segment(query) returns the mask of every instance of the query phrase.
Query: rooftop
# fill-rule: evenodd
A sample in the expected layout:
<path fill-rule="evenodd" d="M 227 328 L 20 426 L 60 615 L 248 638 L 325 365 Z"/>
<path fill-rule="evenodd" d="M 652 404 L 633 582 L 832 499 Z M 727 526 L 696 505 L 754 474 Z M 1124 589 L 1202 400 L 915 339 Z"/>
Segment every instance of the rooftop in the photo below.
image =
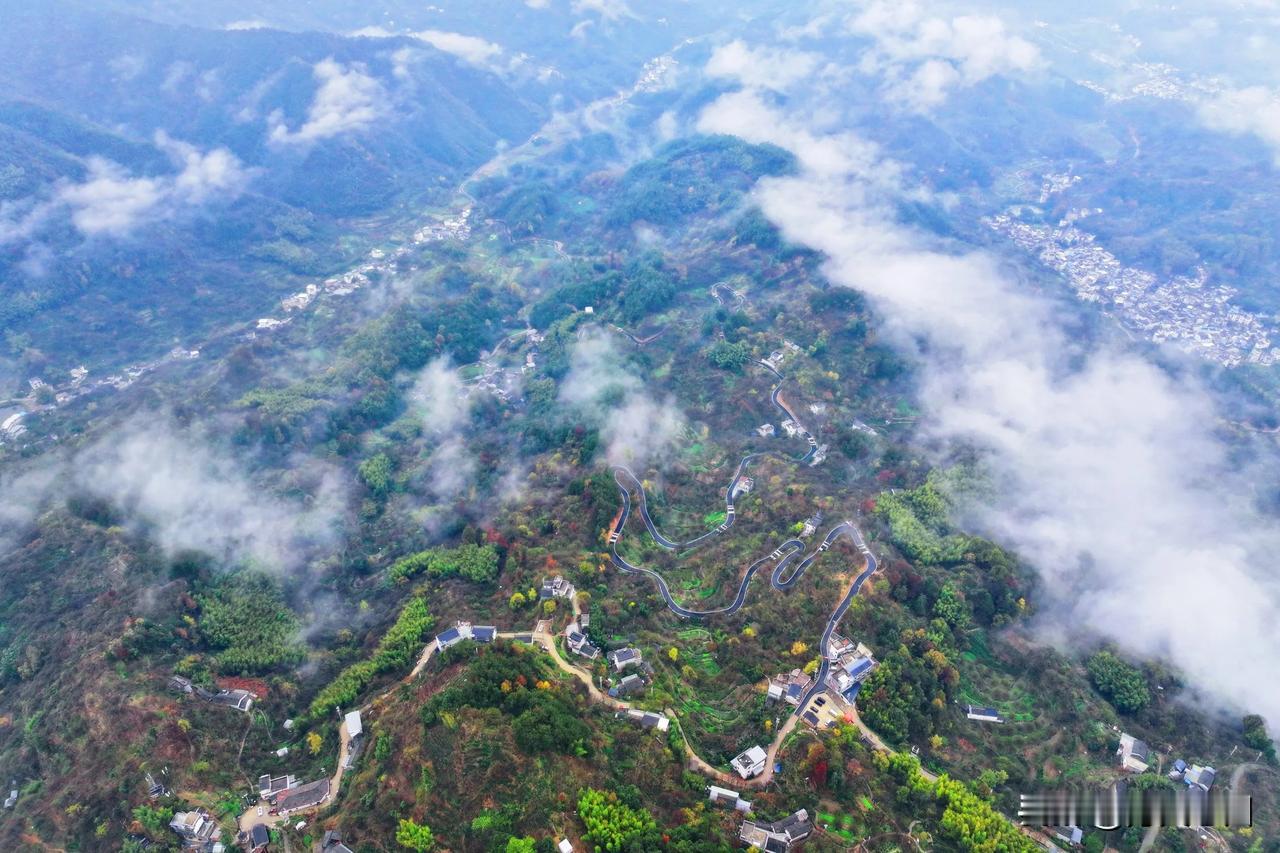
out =
<path fill-rule="evenodd" d="M 324 801 L 329 793 L 330 783 L 328 777 L 293 788 L 279 795 L 277 805 L 281 812 L 293 811 L 314 806 Z"/>

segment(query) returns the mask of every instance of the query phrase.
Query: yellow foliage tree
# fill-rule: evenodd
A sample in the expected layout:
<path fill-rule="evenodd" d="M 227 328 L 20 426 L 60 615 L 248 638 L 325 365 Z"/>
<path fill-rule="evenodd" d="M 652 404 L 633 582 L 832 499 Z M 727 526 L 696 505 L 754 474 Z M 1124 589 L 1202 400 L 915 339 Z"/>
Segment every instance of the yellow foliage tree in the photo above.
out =
<path fill-rule="evenodd" d="M 809 647 L 804 642 L 797 640 L 791 645 L 790 654 L 797 657 L 801 656 L 807 653 Z"/>
<path fill-rule="evenodd" d="M 676 662 L 679 658 L 679 652 L 677 648 L 673 646 L 668 650 L 667 655 L 671 661 Z"/>
<path fill-rule="evenodd" d="M 314 731 L 307 734 L 306 741 L 310 752 L 313 756 L 319 753 L 323 745 L 324 739 L 322 735 Z"/>

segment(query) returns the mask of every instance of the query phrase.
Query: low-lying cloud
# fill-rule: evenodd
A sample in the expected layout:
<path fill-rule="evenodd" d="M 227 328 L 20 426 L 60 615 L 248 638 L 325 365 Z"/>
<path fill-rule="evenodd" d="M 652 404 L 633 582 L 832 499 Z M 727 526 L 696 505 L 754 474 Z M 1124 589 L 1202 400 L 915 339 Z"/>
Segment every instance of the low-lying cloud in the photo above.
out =
<path fill-rule="evenodd" d="M 1254 135 L 1273 149 L 1276 159 L 1280 164 L 1280 94 L 1265 87 L 1257 86 L 1247 88 L 1225 90 L 1199 102 L 1197 106 L 1198 115 L 1203 123 L 1216 130 L 1239 135 Z"/>
<path fill-rule="evenodd" d="M 300 145 L 364 130 L 384 115 L 388 101 L 387 93 L 379 81 L 368 73 L 366 68 L 360 63 L 341 64 L 330 57 L 314 64 L 313 74 L 318 85 L 307 113 L 307 120 L 296 130 L 290 131 L 279 111 L 273 112 L 268 119 L 269 130 L 268 141 L 275 145 Z"/>
<path fill-rule="evenodd" d="M 8 528 L 8 539 L 0 544 L 12 547 L 21 528 L 31 522 L 39 508 L 75 494 L 90 495 L 109 502 L 129 526 L 144 533 L 169 553 L 191 549 L 207 553 L 226 565 L 250 563 L 267 570 L 292 570 L 337 541 L 346 513 L 348 485 L 338 470 L 306 459 L 297 459 L 270 489 L 253 478 L 241 455 L 231 453 L 198 428 L 180 426 L 164 415 L 137 416 L 83 448 L 11 482 L 23 499 L 21 511 L 0 507 L 0 526 Z"/>
<path fill-rule="evenodd" d="M 1262 520 L 1238 497 L 1252 492 L 1213 433 L 1214 404 L 1205 391 L 1112 344 L 1086 350 L 1068 332 L 1053 302 L 1020 289 L 989 253 L 956 249 L 898 222 L 895 204 L 912 191 L 900 177 L 904 171 L 852 134 L 824 132 L 798 105 L 779 110 L 752 92 L 738 92 L 711 104 L 701 115 L 699 129 L 782 146 L 796 153 L 802 173 L 760 182 L 755 198 L 788 239 L 823 252 L 828 279 L 865 293 L 884 319 L 886 333 L 921 361 L 923 436 L 945 447 L 978 447 L 1001 487 L 993 504 L 977 509 L 976 523 L 1029 559 L 1043 578 L 1045 636 L 1108 637 L 1136 654 L 1168 658 L 1222 705 L 1280 717 L 1280 664 L 1256 651 L 1280 646 L 1280 590 L 1268 567 L 1278 539 L 1273 523 Z M 1248 658 L 1250 667 L 1223 665 Z"/>
<path fill-rule="evenodd" d="M 153 142 L 169 156 L 177 170 L 172 174 L 157 176 L 134 176 L 123 167 L 104 158 L 91 156 L 87 162 L 88 173 L 84 181 L 62 181 L 55 185 L 51 195 L 41 200 L 28 199 L 25 205 L 11 203 L 7 210 L 0 210 L 0 244 L 34 239 L 43 227 L 61 216 L 68 217 L 73 226 L 85 237 L 126 237 L 137 229 L 164 219 L 184 215 L 212 202 L 233 200 L 245 190 L 254 174 L 230 150 L 221 147 L 203 151 L 158 130 Z"/>
<path fill-rule="evenodd" d="M 713 77 L 734 79 L 748 86 L 784 92 L 792 85 L 812 74 L 821 61 L 821 56 L 813 52 L 762 47 L 750 47 L 739 39 L 714 49 L 706 67 L 706 72 Z"/>
<path fill-rule="evenodd" d="M 459 33 L 430 29 L 412 33 L 414 37 L 446 53 L 456 56 L 469 64 L 486 69 L 498 67 L 497 60 L 504 54 L 501 46 L 478 37 Z"/>
<path fill-rule="evenodd" d="M 644 391 L 642 380 L 629 370 L 612 339 L 605 333 L 592 330 L 578 340 L 571 355 L 570 370 L 561 384 L 560 397 L 599 427 L 606 460 L 610 463 L 641 467 L 662 462 L 677 446 L 687 427 L 686 419 L 672 398 L 656 401 Z"/>
<path fill-rule="evenodd" d="M 447 356 L 442 356 L 428 363 L 417 375 L 408 396 L 411 406 L 421 415 L 425 431 L 430 434 L 454 434 L 469 421 L 472 400 L 458 373 Z"/>

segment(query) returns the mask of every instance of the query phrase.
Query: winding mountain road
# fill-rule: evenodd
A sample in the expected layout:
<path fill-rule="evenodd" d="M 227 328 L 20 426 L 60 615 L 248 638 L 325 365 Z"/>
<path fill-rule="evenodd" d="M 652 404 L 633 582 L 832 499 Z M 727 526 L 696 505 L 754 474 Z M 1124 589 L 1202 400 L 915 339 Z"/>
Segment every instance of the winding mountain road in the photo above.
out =
<path fill-rule="evenodd" d="M 675 600 L 664 577 L 657 571 L 632 564 L 618 553 L 617 544 L 631 514 L 633 489 L 638 495 L 637 509 L 652 539 L 662 548 L 672 550 L 692 548 L 731 528 L 736 516 L 734 500 L 747 465 L 754 459 L 776 453 L 767 451 L 745 455 L 741 460 L 725 492 L 726 518 L 720 525 L 688 541 L 677 543 L 662 535 L 650 515 L 643 483 L 628 467 L 619 465 L 613 468 L 622 506 L 610 535 L 610 555 L 612 564 L 625 573 L 645 575 L 653 580 L 667 607 L 681 618 L 691 619 L 715 615 L 733 615 L 744 605 L 750 583 L 761 567 L 773 562 L 770 584 L 775 591 L 786 591 L 798 582 L 816 559 L 842 537 L 851 539 L 865 558 L 865 566 L 850 585 L 828 619 L 819 646 L 821 663 L 813 683 L 795 709 L 792 720 L 801 714 L 811 699 L 824 689 L 831 666 L 826 651 L 832 635 L 866 581 L 877 571 L 878 563 L 857 527 L 848 519 L 834 526 L 816 549 L 791 567 L 806 545 L 798 538 L 789 539 L 769 554 L 753 562 L 744 573 L 732 602 L 724 607 L 701 610 L 687 608 Z M 796 424 L 809 446 L 808 453 L 792 461 L 803 462 L 817 452 L 816 440 L 799 422 L 779 394 L 786 378 L 769 363 L 755 361 L 778 379 L 771 392 L 771 401 Z M 782 740 L 775 737 L 774 752 Z"/>

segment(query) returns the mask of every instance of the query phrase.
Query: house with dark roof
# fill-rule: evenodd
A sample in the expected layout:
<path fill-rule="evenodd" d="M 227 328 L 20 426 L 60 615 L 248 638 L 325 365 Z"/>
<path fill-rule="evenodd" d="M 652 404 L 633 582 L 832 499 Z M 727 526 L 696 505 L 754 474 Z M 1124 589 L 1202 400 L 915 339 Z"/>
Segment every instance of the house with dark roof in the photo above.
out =
<path fill-rule="evenodd" d="M 1050 829 L 1054 836 L 1061 841 L 1071 846 L 1076 847 L 1081 846 L 1082 842 L 1083 834 L 1082 830 L 1076 826 L 1066 826 L 1062 827 L 1054 827 Z"/>
<path fill-rule="evenodd" d="M 255 824 L 250 831 L 250 847 L 251 853 L 261 853 L 267 849 L 270 843 L 270 838 L 268 830 L 266 826 L 262 824 Z"/>
<path fill-rule="evenodd" d="M 660 732 L 665 732 L 669 729 L 670 721 L 665 715 L 636 709 L 617 712 L 616 717 L 620 719 L 625 718 L 637 723 L 645 728 L 654 729 Z"/>
<path fill-rule="evenodd" d="M 264 800 L 273 801 L 277 795 L 297 785 L 296 779 L 293 775 L 287 774 L 273 777 L 269 774 L 264 774 L 259 777 L 258 783 L 259 797 Z"/>
<path fill-rule="evenodd" d="M 786 675 L 776 676 L 770 680 L 767 697 L 769 701 L 785 701 L 792 706 L 798 706 L 801 699 L 812 684 L 813 679 L 797 667 Z"/>
<path fill-rule="evenodd" d="M 1216 777 L 1216 772 L 1214 768 L 1193 764 L 1183 773 L 1183 780 L 1190 790 L 1206 792 L 1212 787 Z"/>
<path fill-rule="evenodd" d="M 470 622 L 458 621 L 453 627 L 443 632 L 434 639 L 438 651 L 443 651 L 465 640 L 472 640 L 476 642 L 486 643 L 493 642 L 497 633 L 495 626 L 473 626 Z"/>
<path fill-rule="evenodd" d="M 997 709 L 989 707 L 980 707 L 966 704 L 966 715 L 968 719 L 973 720 L 987 722 L 1002 723 L 1003 721 L 998 712 Z"/>
<path fill-rule="evenodd" d="M 340 830 L 327 830 L 324 835 L 321 846 L 321 853 L 353 853 L 353 851 L 343 843 Z"/>
<path fill-rule="evenodd" d="M 592 644 L 576 622 L 571 622 L 565 630 L 566 643 L 570 650 L 577 654 L 590 660 L 596 659 L 600 653 L 599 648 Z"/>
<path fill-rule="evenodd" d="M 435 643 L 437 650 L 441 652 L 460 642 L 464 639 L 462 632 L 459 627 L 452 627 L 436 636 Z"/>
<path fill-rule="evenodd" d="M 223 689 L 208 697 L 208 701 L 214 704 L 232 708 L 248 713 L 251 709 L 255 695 L 247 690 L 239 689 Z"/>
<path fill-rule="evenodd" d="M 328 797 L 330 790 L 330 781 L 327 777 L 316 781 L 292 788 L 280 794 L 277 798 L 277 807 L 281 814 L 285 814 L 315 807 L 322 803 Z"/>
<path fill-rule="evenodd" d="M 801 809 L 781 820 L 771 823 L 751 821 L 743 821 L 738 838 L 752 848 L 772 853 L 788 853 L 794 845 L 808 837 L 814 830 L 806 809 Z"/>
<path fill-rule="evenodd" d="M 643 679 L 637 674 L 628 674 L 621 679 L 617 684 L 608 690 L 608 696 L 615 698 L 620 698 L 632 695 L 644 689 L 645 683 Z"/>
<path fill-rule="evenodd" d="M 763 773 L 767 760 L 767 754 L 763 748 L 758 745 L 750 748 L 737 756 L 731 761 L 731 765 L 744 780 Z"/>
<path fill-rule="evenodd" d="M 1122 733 L 1120 737 L 1119 746 L 1116 753 L 1120 758 L 1120 765 L 1123 769 L 1133 772 L 1144 772 L 1148 769 L 1150 761 L 1150 748 L 1145 742 L 1130 735 Z"/>
<path fill-rule="evenodd" d="M 608 653 L 607 658 L 610 664 L 614 667 L 617 672 L 621 672 L 631 666 L 638 666 L 642 661 L 642 656 L 640 650 L 632 647 L 626 647 Z"/>

